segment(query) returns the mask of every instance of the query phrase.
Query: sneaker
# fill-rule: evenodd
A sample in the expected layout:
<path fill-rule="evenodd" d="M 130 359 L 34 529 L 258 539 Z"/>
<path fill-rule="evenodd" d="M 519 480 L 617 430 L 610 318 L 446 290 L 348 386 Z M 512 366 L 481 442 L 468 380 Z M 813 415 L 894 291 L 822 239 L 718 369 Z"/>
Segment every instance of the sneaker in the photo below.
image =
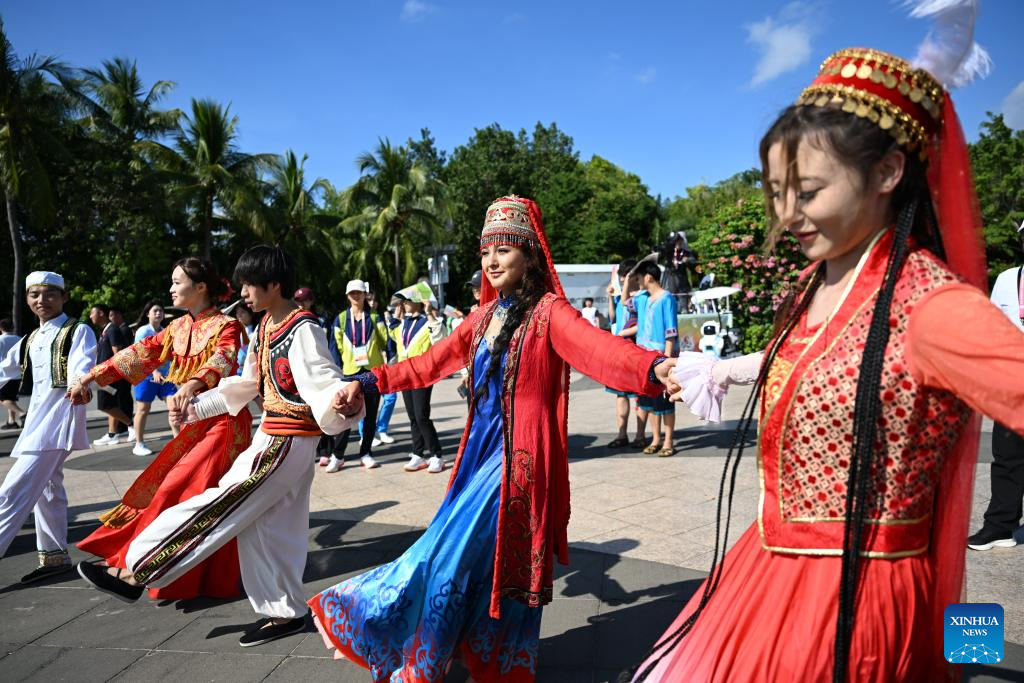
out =
<path fill-rule="evenodd" d="M 415 454 L 410 454 L 410 461 L 404 466 L 404 470 L 408 472 L 414 472 L 429 467 L 425 459 L 419 455 Z"/>
<path fill-rule="evenodd" d="M 10 430 L 19 429 L 19 424 L 15 421 L 16 422 L 10 422 L 3 424 L 5 425 L 0 426 L 0 430 Z"/>
<path fill-rule="evenodd" d="M 88 583 L 98 590 L 127 603 L 136 602 L 141 596 L 144 590 L 143 586 L 132 585 L 107 573 L 106 567 L 82 561 L 78 563 L 77 570 L 80 576 Z"/>
<path fill-rule="evenodd" d="M 113 438 L 114 439 L 113 443 L 129 443 L 134 441 L 134 437 L 130 436 L 128 432 L 116 432 Z"/>
<path fill-rule="evenodd" d="M 320 467 L 326 467 L 330 461 L 330 457 L 325 455 L 326 456 L 319 456 L 318 463 Z"/>
<path fill-rule="evenodd" d="M 371 446 L 375 448 L 381 445 L 382 441 L 378 438 L 374 437 L 371 442 Z"/>
<path fill-rule="evenodd" d="M 149 456 L 153 455 L 154 451 L 148 448 L 144 442 L 136 442 L 136 443 L 131 453 L 136 456 Z"/>
<path fill-rule="evenodd" d="M 969 548 L 978 551 L 986 551 L 995 548 L 1010 548 L 1016 546 L 1017 542 L 1012 533 L 1002 532 L 997 532 L 983 528 L 968 538 L 967 544 Z"/>
<path fill-rule="evenodd" d="M 428 473 L 439 473 L 443 471 L 444 467 L 444 463 L 443 459 L 439 456 L 434 456 L 429 459 Z"/>
<path fill-rule="evenodd" d="M 386 444 L 393 444 L 395 440 L 393 437 L 389 436 L 387 432 L 378 432 L 376 439 L 380 441 L 381 443 Z"/>
<path fill-rule="evenodd" d="M 93 446 L 105 446 L 118 444 L 120 440 L 116 434 L 108 433 L 103 436 L 93 441 Z"/>
<path fill-rule="evenodd" d="M 127 437 L 126 442 L 134 441 L 136 440 L 136 436 L 134 427 L 128 427 L 127 433 Z"/>
<path fill-rule="evenodd" d="M 328 465 L 325 470 L 328 473 L 335 473 L 341 470 L 343 466 L 344 458 L 340 459 L 335 456 L 330 456 Z"/>
<path fill-rule="evenodd" d="M 369 469 L 378 468 L 379 464 L 375 460 L 370 454 L 362 455 L 361 461 L 363 468 Z"/>
<path fill-rule="evenodd" d="M 250 647 L 263 644 L 292 635 L 304 632 L 307 628 L 305 615 L 276 625 L 272 619 L 263 620 L 256 628 L 249 631 L 239 639 L 240 647 Z"/>
<path fill-rule="evenodd" d="M 20 579 L 20 584 L 30 584 L 44 579 L 49 577 L 71 571 L 74 567 L 67 552 L 59 550 L 55 551 L 38 551 L 39 566 L 31 572 Z"/>

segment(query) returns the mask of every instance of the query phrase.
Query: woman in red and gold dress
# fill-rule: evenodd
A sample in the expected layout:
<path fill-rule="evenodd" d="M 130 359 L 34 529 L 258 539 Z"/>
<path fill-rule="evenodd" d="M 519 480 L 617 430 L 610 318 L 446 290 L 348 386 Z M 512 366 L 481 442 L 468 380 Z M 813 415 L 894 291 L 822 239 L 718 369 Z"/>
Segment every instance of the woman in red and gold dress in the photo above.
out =
<path fill-rule="evenodd" d="M 675 372 L 684 399 L 701 417 L 713 417 L 728 384 L 756 382 L 735 442 L 742 443 L 752 426 L 759 398 L 758 453 L 760 500 L 757 520 L 711 568 L 711 575 L 637 669 L 634 681 L 959 681 L 951 652 L 943 652 L 943 610 L 962 599 L 966 537 L 981 412 L 1024 434 L 1024 337 L 987 299 L 983 245 L 964 139 L 948 93 L 930 73 L 876 50 L 843 50 L 826 59 L 816 80 L 774 123 L 759 146 L 774 239 L 795 238 L 810 261 L 797 296 L 778 316 L 776 333 L 765 353 L 716 363 L 694 356 L 681 356 Z M 727 460 L 720 513 L 726 531 L 715 551 L 727 548 L 732 487 L 724 486 L 743 449 Z"/>
<path fill-rule="evenodd" d="M 169 359 L 172 367 L 166 379 L 181 387 L 168 401 L 169 408 L 182 409 L 195 395 L 217 385 L 222 377 L 234 375 L 244 333 L 240 322 L 219 312 L 211 303 L 224 286 L 210 263 L 190 256 L 175 263 L 170 291 L 173 304 L 189 310 L 156 334 L 126 348 L 82 378 L 82 390 L 94 381 L 102 387 L 122 378 L 136 385 Z M 171 440 L 125 493 L 120 504 L 100 517 L 102 526 L 77 545 L 80 549 L 100 557 L 112 568 L 124 568 L 128 544 L 164 510 L 214 486 L 236 458 L 250 443 L 252 417 L 245 408 L 237 416 L 223 415 L 184 426 L 178 436 Z M 209 559 L 167 587 L 149 590 L 153 599 L 185 599 L 200 596 L 227 598 L 240 596 L 240 575 L 236 545 L 233 540 Z"/>

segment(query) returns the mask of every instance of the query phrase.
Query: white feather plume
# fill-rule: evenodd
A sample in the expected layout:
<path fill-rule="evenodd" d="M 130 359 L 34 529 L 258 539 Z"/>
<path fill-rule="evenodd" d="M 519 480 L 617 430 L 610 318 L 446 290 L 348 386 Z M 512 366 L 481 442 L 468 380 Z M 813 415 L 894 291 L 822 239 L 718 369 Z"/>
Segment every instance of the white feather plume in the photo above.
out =
<path fill-rule="evenodd" d="M 914 66 L 928 71 L 947 88 L 963 87 L 975 79 L 987 76 L 992 68 L 992 61 L 987 51 L 973 40 L 975 26 L 980 0 L 906 0 L 904 4 L 909 7 L 911 17 L 932 19 L 934 24 L 922 43 L 913 62 Z"/>

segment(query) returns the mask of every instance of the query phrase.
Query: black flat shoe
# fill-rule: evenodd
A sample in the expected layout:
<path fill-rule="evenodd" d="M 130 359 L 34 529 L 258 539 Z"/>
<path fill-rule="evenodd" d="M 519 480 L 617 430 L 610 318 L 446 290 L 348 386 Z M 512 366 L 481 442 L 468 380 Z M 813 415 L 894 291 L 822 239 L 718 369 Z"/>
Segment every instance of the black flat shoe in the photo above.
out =
<path fill-rule="evenodd" d="M 88 583 L 98 590 L 127 603 L 134 603 L 140 598 L 144 590 L 143 586 L 134 586 L 120 579 L 110 575 L 106 571 L 107 567 L 100 566 L 83 561 L 78 563 L 77 570 L 80 576 Z"/>
<path fill-rule="evenodd" d="M 307 626 L 307 617 L 303 616 L 278 624 L 273 623 L 270 619 L 262 621 L 258 626 L 241 637 L 238 644 L 242 647 L 253 647 L 305 631 Z"/>
<path fill-rule="evenodd" d="M 64 573 L 71 571 L 74 567 L 68 555 L 65 551 L 39 551 L 39 565 L 31 572 L 20 579 L 21 584 L 30 584 L 44 579 L 48 577 Z"/>

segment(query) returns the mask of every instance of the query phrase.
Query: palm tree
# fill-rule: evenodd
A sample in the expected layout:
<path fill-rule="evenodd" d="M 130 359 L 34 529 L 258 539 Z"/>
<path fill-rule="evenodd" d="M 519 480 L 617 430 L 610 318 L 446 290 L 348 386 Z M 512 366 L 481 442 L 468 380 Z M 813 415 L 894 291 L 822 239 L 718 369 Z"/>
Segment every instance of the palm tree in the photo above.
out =
<path fill-rule="evenodd" d="M 155 139 L 172 131 L 176 128 L 182 113 L 179 109 L 161 110 L 155 107 L 173 88 L 175 83 L 165 80 L 156 81 L 147 91 L 138 73 L 136 63 L 123 58 L 116 58 L 111 61 L 103 61 L 100 69 L 83 69 L 85 88 L 93 94 L 98 106 L 91 119 L 94 126 L 117 140 L 127 147 L 135 147 L 138 142 L 148 139 Z"/>
<path fill-rule="evenodd" d="M 361 176 L 347 192 L 347 200 L 350 216 L 341 223 L 342 230 L 349 230 L 356 226 L 364 231 L 366 242 L 362 249 L 352 255 L 349 267 L 364 266 L 390 252 L 393 259 L 392 287 L 396 288 L 414 277 L 416 272 L 414 245 L 432 242 L 441 225 L 442 202 L 440 181 L 432 180 L 427 171 L 414 163 L 408 149 L 402 146 L 393 146 L 388 139 L 381 139 L 375 151 L 363 153 L 356 160 Z"/>
<path fill-rule="evenodd" d="M 71 72 L 65 65 L 51 57 L 30 56 L 22 61 L 15 55 L 0 19 L 0 183 L 4 196 L 7 221 L 11 236 L 14 265 L 12 295 L 13 322 L 17 332 L 23 332 L 24 265 L 22 228 L 19 219 L 24 216 L 41 224 L 49 223 L 55 215 L 53 191 L 46 161 L 58 159 L 67 154 L 56 132 L 72 106 L 68 94 L 74 88 Z"/>
<path fill-rule="evenodd" d="M 171 147 L 154 141 L 144 141 L 140 143 L 157 166 L 173 192 L 191 208 L 202 235 L 202 253 L 205 258 L 210 258 L 214 228 L 219 221 L 214 210 L 218 203 L 239 202 L 239 194 L 246 194 L 257 186 L 256 180 L 261 169 L 274 162 L 275 154 L 247 154 L 240 151 L 237 144 L 237 117 L 230 115 L 228 109 L 213 101 L 193 99 L 191 103 L 191 116 L 185 116 Z"/>

